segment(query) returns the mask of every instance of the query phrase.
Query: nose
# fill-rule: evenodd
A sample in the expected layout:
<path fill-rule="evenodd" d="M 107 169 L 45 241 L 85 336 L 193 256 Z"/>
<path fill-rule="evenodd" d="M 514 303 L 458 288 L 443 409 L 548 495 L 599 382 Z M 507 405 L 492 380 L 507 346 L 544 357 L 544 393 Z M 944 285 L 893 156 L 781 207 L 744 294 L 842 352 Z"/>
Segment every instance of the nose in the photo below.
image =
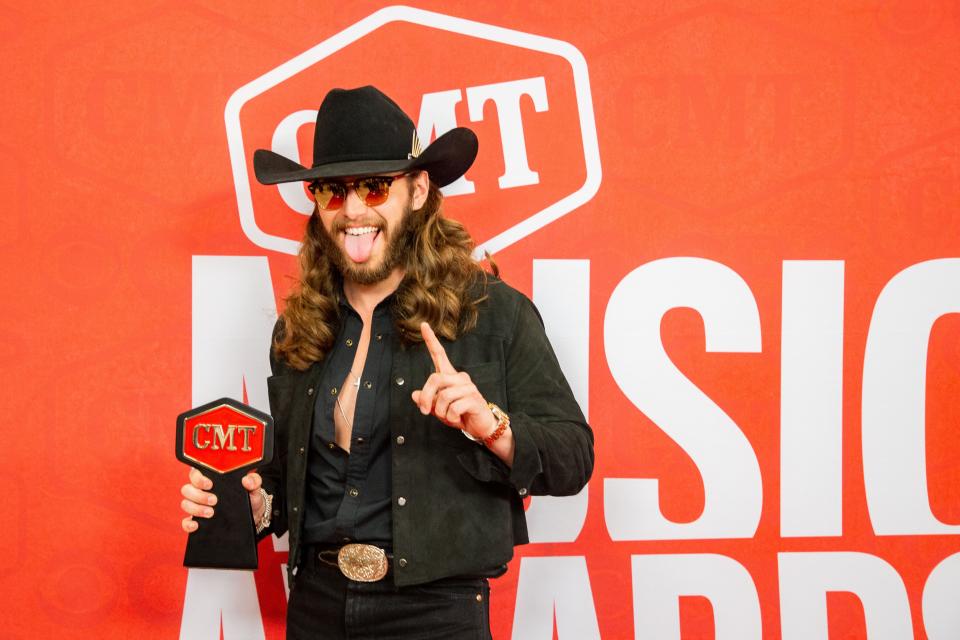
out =
<path fill-rule="evenodd" d="M 343 207 L 343 213 L 348 217 L 353 218 L 361 216 L 366 213 L 367 207 L 364 201 L 359 196 L 354 188 L 349 188 L 347 192 L 345 201 Z"/>

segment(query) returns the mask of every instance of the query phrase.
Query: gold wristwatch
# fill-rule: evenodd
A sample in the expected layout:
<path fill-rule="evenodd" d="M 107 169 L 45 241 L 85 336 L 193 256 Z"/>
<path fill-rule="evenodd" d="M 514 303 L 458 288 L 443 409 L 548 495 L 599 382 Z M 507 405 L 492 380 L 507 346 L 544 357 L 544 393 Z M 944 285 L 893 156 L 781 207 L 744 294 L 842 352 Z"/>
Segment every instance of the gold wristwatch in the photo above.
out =
<path fill-rule="evenodd" d="M 510 424 L 510 419 L 508 415 L 496 405 L 488 402 L 488 407 L 491 411 L 497 420 L 497 425 L 495 429 L 489 436 L 482 438 L 475 437 L 465 430 L 461 430 L 465 437 L 474 442 L 482 443 L 488 447 L 495 441 L 501 437 L 506 429 Z"/>

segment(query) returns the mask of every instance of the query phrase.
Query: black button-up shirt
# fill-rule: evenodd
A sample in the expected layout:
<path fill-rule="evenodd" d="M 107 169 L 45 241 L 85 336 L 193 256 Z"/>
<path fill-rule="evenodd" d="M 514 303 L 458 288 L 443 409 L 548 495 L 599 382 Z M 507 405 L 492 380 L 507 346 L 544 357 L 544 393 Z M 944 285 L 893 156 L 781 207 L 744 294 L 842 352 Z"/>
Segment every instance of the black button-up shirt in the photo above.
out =
<path fill-rule="evenodd" d="M 391 456 L 389 418 L 389 382 L 392 363 L 391 341 L 393 326 L 389 307 L 394 297 L 389 297 L 376 307 L 372 316 L 371 337 L 357 392 L 349 454 L 335 443 L 334 412 L 338 411 L 336 401 L 353 365 L 363 326 L 360 316 L 341 295 L 342 323 L 334 345 L 327 357 L 328 361 L 316 399 L 308 465 L 304 541 L 312 543 L 333 543 L 364 542 L 387 548 L 392 547 L 391 518 Z M 352 374 L 347 384 L 356 382 Z"/>

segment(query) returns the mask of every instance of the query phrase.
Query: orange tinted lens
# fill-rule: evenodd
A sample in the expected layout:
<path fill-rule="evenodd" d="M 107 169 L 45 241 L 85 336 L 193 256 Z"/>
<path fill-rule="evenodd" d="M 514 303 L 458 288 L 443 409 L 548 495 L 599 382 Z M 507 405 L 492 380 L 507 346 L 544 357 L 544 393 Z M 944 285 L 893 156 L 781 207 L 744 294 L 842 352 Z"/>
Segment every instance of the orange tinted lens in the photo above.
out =
<path fill-rule="evenodd" d="M 311 186 L 311 190 L 319 208 L 325 210 L 335 210 L 342 206 L 344 199 L 344 188 L 338 183 L 316 181 Z"/>
<path fill-rule="evenodd" d="M 367 206 L 376 206 L 382 204 L 388 199 L 391 180 L 380 178 L 368 178 L 357 181 L 356 186 L 357 195 L 362 198 Z"/>

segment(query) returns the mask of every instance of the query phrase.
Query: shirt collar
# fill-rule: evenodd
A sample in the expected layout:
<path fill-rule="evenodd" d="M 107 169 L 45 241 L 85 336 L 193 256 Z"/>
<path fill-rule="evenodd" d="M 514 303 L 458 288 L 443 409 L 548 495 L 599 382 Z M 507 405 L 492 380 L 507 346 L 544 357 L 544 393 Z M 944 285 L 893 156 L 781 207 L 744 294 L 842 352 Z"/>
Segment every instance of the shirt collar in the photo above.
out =
<path fill-rule="evenodd" d="M 374 309 L 373 317 L 377 318 L 390 314 L 390 310 L 396 299 L 396 291 L 394 291 L 380 302 Z M 343 311 L 357 314 L 348 300 L 343 290 L 342 281 L 338 287 L 338 304 Z"/>

